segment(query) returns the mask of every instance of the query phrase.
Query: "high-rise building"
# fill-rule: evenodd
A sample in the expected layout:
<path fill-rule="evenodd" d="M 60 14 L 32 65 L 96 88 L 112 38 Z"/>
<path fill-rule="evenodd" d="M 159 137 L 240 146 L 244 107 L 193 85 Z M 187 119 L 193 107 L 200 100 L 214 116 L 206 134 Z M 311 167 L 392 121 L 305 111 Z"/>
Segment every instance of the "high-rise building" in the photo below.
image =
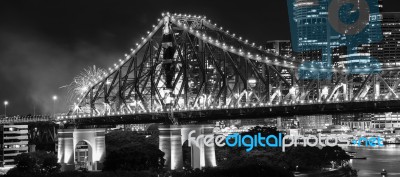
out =
<path fill-rule="evenodd" d="M 264 50 L 268 50 L 273 52 L 281 56 L 285 56 L 289 57 L 292 56 L 292 48 L 290 40 L 273 40 L 271 41 L 267 41 L 264 47 Z"/>
<path fill-rule="evenodd" d="M 362 35 L 349 39 L 349 37 L 336 30 L 333 26 L 337 25 L 335 21 L 329 18 L 329 13 L 328 13 L 332 0 L 288 0 L 289 11 L 289 15 L 291 23 L 293 52 L 297 59 L 303 61 L 313 61 L 318 62 L 322 61 L 329 65 L 333 65 L 337 67 L 345 67 L 350 64 L 360 62 L 366 59 L 370 59 L 370 55 L 371 51 L 369 42 L 378 40 L 382 34 L 379 28 L 375 26 L 381 21 L 381 16 L 379 11 L 370 13 L 369 22 L 370 26 L 368 26 L 362 31 Z M 383 0 L 377 0 L 378 3 L 369 4 L 378 6 L 381 11 L 383 7 Z M 343 15 L 344 13 L 340 11 L 339 16 Z M 339 18 L 336 20 L 344 20 Z M 357 24 L 354 28 L 358 28 Z M 351 46 L 354 44 L 358 44 L 355 46 Z"/>
<path fill-rule="evenodd" d="M 18 155 L 23 153 L 27 153 L 29 149 L 28 144 L 28 125 L 0 125 L 0 140 L 2 145 L 2 149 L 0 151 L 0 161 L 2 162 L 0 165 L 3 167 L 14 167 L 16 164 L 14 160 L 14 158 Z"/>
<path fill-rule="evenodd" d="M 382 15 L 383 17 L 382 24 L 383 40 L 379 43 L 377 43 L 372 46 L 373 56 L 379 59 L 380 63 L 385 66 L 400 66 L 400 12 L 383 12 Z M 400 113 L 386 113 L 384 114 L 374 114 L 371 124 L 372 128 L 379 129 L 400 129 Z M 387 80 L 392 82 L 388 84 L 394 85 L 398 84 L 399 76 L 389 76 L 382 76 Z M 390 92 L 387 87 L 385 87 L 382 82 L 380 89 L 387 89 L 382 92 Z M 396 89 L 395 92 L 399 92 Z M 393 78 L 386 78 L 391 77 Z"/>
<path fill-rule="evenodd" d="M 292 45 L 290 41 L 291 40 L 273 40 L 271 41 L 267 41 L 265 45 L 264 46 L 264 50 L 266 50 L 277 54 L 278 55 L 282 56 L 291 57 L 293 53 L 292 52 Z M 280 71 L 282 77 L 285 78 L 288 83 L 291 83 L 292 81 L 292 77 L 289 71 L 285 68 L 277 67 L 277 70 Z M 284 93 L 286 93 L 288 91 L 286 90 L 280 90 Z"/>
<path fill-rule="evenodd" d="M 372 53 L 372 55 L 379 59 L 379 60 L 382 65 L 393 66 L 400 66 L 400 12 L 383 12 L 382 15 L 383 16 L 382 25 L 383 38 L 382 42 L 375 44 L 372 48 L 373 55 Z"/>

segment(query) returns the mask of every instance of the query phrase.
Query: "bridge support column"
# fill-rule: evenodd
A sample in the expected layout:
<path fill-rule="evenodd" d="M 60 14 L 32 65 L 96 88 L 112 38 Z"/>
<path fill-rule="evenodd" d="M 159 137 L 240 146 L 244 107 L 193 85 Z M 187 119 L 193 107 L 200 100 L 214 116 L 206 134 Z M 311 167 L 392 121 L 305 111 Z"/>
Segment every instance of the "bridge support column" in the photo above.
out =
<path fill-rule="evenodd" d="M 68 171 L 75 170 L 76 165 L 79 165 L 79 167 L 86 168 L 91 171 L 92 170 L 102 170 L 102 163 L 104 162 L 105 154 L 105 129 L 60 129 L 58 132 L 58 162 L 61 163 L 61 171 Z M 80 158 L 76 157 L 76 153 L 79 153 Z M 77 148 L 78 142 L 79 144 L 79 148 Z"/>
<path fill-rule="evenodd" d="M 167 125 L 165 126 L 160 126 L 159 129 L 160 132 L 159 137 L 159 149 L 165 153 L 164 158 L 166 160 L 165 165 L 168 169 L 175 170 L 179 170 L 183 168 L 183 156 L 181 136 L 181 126 Z"/>
<path fill-rule="evenodd" d="M 191 131 L 195 131 L 195 133 L 191 135 L 193 139 L 196 138 L 200 136 L 200 135 L 207 136 L 209 135 L 214 136 L 213 131 L 214 127 L 211 125 L 187 125 L 177 126 L 159 126 L 160 136 L 159 147 L 165 154 L 164 158 L 166 159 L 165 165 L 168 169 L 175 170 L 182 169 L 183 165 L 183 156 L 182 145 L 191 138 L 188 136 Z M 199 142 L 199 146 L 196 146 L 194 142 L 189 142 L 191 146 L 191 165 L 194 169 L 198 168 L 200 169 L 206 167 L 215 167 L 216 165 L 215 148 L 213 143 L 210 147 L 204 145 L 203 139 Z"/>
<path fill-rule="evenodd" d="M 74 158 L 74 153 L 73 148 L 74 150 L 73 139 L 73 132 L 60 129 L 58 132 L 58 162 L 61 163 L 61 170 L 64 171 L 70 171 L 75 169 Z"/>
<path fill-rule="evenodd" d="M 213 145 L 209 147 L 204 144 L 204 138 L 200 138 L 202 139 L 199 142 L 199 146 L 196 146 L 195 142 L 191 142 L 189 141 L 191 148 L 191 167 L 194 169 L 198 168 L 200 169 L 206 167 L 215 167 L 216 165 L 215 148 L 214 143 Z M 182 142 L 184 142 L 190 138 L 196 138 L 202 136 L 204 137 L 209 135 L 214 136 L 213 131 L 214 127 L 211 125 L 185 125 L 187 126 L 182 126 Z M 191 135 L 191 137 L 187 137 L 191 131 L 195 131 L 196 132 Z"/>

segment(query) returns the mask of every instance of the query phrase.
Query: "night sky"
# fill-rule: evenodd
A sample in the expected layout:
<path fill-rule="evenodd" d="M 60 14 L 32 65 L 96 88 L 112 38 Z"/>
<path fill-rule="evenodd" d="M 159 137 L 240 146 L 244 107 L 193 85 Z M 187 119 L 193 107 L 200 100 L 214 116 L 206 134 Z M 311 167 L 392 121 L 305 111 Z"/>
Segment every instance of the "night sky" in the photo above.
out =
<path fill-rule="evenodd" d="M 205 15 L 214 22 L 250 41 L 254 41 L 258 44 L 263 44 L 266 40 L 290 39 L 286 0 L 264 0 L 260 1 L 250 0 L 243 1 L 199 0 L 142 1 L 134 0 L 72 0 L 64 1 L 58 0 L 1 0 L 0 5 L 0 100 L 3 107 L 3 100 L 8 100 L 7 115 L 20 115 L 33 114 L 34 107 L 36 107 L 36 114 L 48 114 L 52 112 L 53 106 L 52 95 L 58 95 L 57 112 L 66 112 L 67 108 L 63 101 L 66 95 L 66 90 L 59 87 L 69 84 L 83 69 L 94 65 L 104 68 L 108 68 L 126 53 L 157 21 L 162 12 L 167 12 L 198 15 Z M 400 11 L 399 0 L 386 0 L 384 4 L 385 11 Z M 4 107 L 0 110 L 0 114 L 4 114 Z"/>

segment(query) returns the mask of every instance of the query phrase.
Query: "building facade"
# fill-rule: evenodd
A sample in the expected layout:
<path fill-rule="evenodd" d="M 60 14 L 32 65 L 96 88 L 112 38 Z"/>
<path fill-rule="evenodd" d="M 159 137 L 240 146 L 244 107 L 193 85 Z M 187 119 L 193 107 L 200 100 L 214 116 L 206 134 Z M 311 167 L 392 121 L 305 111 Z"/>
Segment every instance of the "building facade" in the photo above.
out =
<path fill-rule="evenodd" d="M 393 66 L 400 66 L 400 12 L 383 12 L 382 15 L 383 16 L 382 25 L 383 38 L 382 42 L 375 44 L 372 50 L 374 56 L 379 59 L 379 60 L 382 65 Z"/>
<path fill-rule="evenodd" d="M 292 56 L 292 46 L 290 40 L 273 40 L 271 41 L 267 41 L 265 45 L 264 46 L 264 50 L 268 50 L 277 54 L 281 56 L 286 56 L 288 57 Z"/>
<path fill-rule="evenodd" d="M 370 43 L 380 40 L 382 35 L 381 30 L 378 26 L 382 20 L 381 12 L 383 8 L 383 1 L 381 0 L 369 2 L 369 5 L 375 7 L 369 7 L 367 11 L 370 12 L 369 16 L 369 20 L 366 28 L 358 29 L 356 30 L 362 31 L 355 37 L 349 37 L 346 31 L 342 33 L 342 32 L 334 27 L 343 21 L 341 18 L 335 19 L 330 18 L 333 16 L 329 11 L 332 0 L 288 0 L 289 14 L 289 20 L 291 23 L 291 29 L 293 52 L 297 59 L 304 62 L 322 62 L 328 66 L 333 65 L 339 67 L 345 67 L 350 64 L 359 62 L 363 60 L 369 60 L 372 52 Z M 348 12 L 338 11 L 339 18 L 340 17 L 348 15 Z M 372 9 L 380 9 L 376 11 L 372 11 Z M 355 25 L 354 28 L 358 28 L 360 26 Z M 338 0 L 340 5 L 342 0 Z M 347 21 L 343 23 L 352 23 Z"/>
<path fill-rule="evenodd" d="M 0 125 L 0 138 L 2 145 L 2 150 L 0 151 L 1 155 L 1 166 L 4 167 L 8 167 L 10 168 L 15 166 L 16 164 L 14 160 L 14 158 L 18 155 L 23 153 L 27 153 L 29 149 L 28 142 L 29 142 L 28 137 L 28 125 Z"/>
<path fill-rule="evenodd" d="M 299 122 L 299 128 L 306 130 L 321 130 L 325 129 L 329 126 L 333 124 L 332 121 L 332 115 L 313 115 L 311 116 L 301 116 L 297 117 L 297 118 Z"/>
<path fill-rule="evenodd" d="M 374 114 L 371 123 L 372 128 L 377 129 L 400 129 L 400 113 L 385 113 L 383 114 Z"/>

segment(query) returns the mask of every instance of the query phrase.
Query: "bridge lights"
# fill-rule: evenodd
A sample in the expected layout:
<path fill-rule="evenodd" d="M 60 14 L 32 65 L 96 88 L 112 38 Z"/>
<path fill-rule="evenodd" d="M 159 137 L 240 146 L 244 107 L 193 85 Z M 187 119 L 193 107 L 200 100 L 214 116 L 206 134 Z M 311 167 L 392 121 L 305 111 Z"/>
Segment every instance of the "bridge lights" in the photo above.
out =
<path fill-rule="evenodd" d="M 253 78 L 249 78 L 248 80 L 248 84 L 250 85 L 250 87 L 254 88 L 257 84 L 257 80 L 256 79 L 252 77 Z"/>

